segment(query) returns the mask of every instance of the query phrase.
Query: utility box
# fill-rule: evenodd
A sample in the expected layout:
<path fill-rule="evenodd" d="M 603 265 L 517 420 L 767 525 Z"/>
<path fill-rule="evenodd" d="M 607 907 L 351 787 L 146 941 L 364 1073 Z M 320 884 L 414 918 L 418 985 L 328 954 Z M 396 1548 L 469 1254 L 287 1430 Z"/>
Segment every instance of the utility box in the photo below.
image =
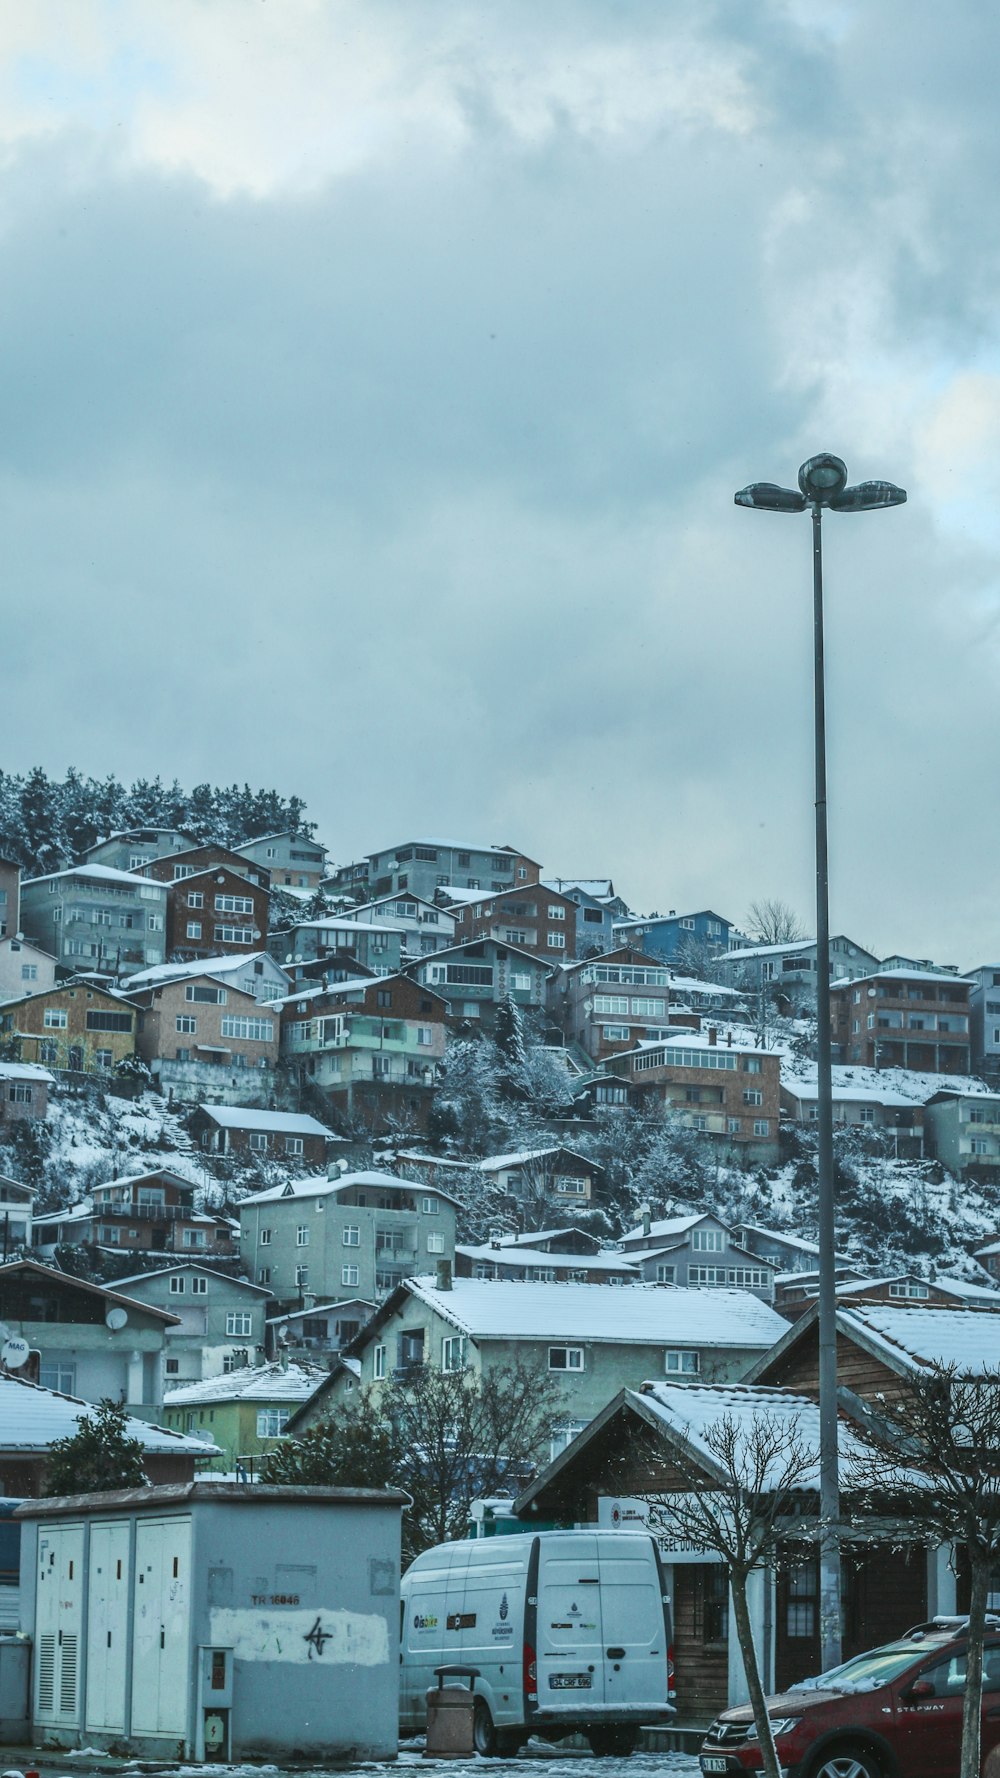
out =
<path fill-rule="evenodd" d="M 67 1748 L 127 1744 L 142 1757 L 226 1761 L 250 1758 L 391 1759 L 397 1749 L 400 1516 L 405 1496 L 386 1490 L 195 1483 L 27 1502 L 16 1512 L 23 1525 L 21 1556 L 22 1621 L 33 1637 L 35 1653 L 31 1700 L 32 1741 Z"/>

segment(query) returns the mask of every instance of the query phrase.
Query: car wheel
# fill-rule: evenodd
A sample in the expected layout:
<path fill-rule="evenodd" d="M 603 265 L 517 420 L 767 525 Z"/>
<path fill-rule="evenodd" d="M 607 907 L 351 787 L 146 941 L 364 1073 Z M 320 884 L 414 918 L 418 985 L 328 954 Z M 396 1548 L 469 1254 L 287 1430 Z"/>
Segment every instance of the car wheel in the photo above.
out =
<path fill-rule="evenodd" d="M 587 1738 L 593 1753 L 597 1758 L 618 1757 L 627 1757 L 634 1752 L 638 1739 L 638 1729 L 619 1725 L 596 1725 L 587 1731 Z"/>
<path fill-rule="evenodd" d="M 473 1723 L 473 1742 L 476 1753 L 484 1757 L 494 1757 L 498 1752 L 498 1737 L 489 1708 L 481 1699 L 475 1705 Z"/>
<path fill-rule="evenodd" d="M 809 1778 L 881 1778 L 881 1766 L 870 1750 L 854 1747 L 840 1746 L 831 1748 L 821 1755 L 819 1761 L 809 1769 Z"/>

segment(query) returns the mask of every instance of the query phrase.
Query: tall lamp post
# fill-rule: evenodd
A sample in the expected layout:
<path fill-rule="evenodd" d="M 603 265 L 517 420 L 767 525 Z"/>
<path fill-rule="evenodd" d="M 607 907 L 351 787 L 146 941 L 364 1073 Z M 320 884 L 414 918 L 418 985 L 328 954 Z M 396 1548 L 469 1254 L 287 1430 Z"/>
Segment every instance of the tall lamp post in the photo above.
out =
<path fill-rule="evenodd" d="M 888 482 L 870 481 L 848 487 L 846 465 L 836 456 L 823 454 L 810 458 L 798 471 L 798 490 L 767 483 L 751 484 L 734 495 L 736 504 L 758 510 L 796 513 L 811 510 L 813 547 L 816 916 L 819 1285 L 820 1533 L 820 1646 L 823 1672 L 841 1661 L 841 1609 L 836 1343 L 836 1301 L 833 1172 L 832 1066 L 830 1011 L 830 958 L 822 560 L 822 509 L 851 512 L 874 510 L 904 503 L 905 491 Z"/>

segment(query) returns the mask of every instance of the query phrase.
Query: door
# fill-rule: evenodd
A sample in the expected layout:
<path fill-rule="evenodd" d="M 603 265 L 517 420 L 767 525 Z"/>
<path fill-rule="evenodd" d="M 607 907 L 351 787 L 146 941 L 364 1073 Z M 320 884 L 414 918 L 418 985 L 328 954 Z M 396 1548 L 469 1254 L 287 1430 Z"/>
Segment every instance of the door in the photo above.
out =
<path fill-rule="evenodd" d="M 82 1633 L 84 1528 L 82 1524 L 47 1527 L 43 1523 L 39 1529 L 38 1552 L 38 1583 L 36 1603 L 36 1643 L 37 1651 L 35 1684 L 36 1720 L 53 1726 L 77 1727 L 81 1718 L 79 1674 Z"/>
<path fill-rule="evenodd" d="M 965 1681 L 965 1654 L 953 1653 L 921 1671 L 915 1682 L 911 1675 L 892 1689 L 900 1728 L 899 1765 L 909 1778 L 942 1778 L 946 1774 L 958 1771 Z M 984 1697 L 984 1708 L 990 1701 Z"/>
<path fill-rule="evenodd" d="M 189 1518 L 139 1520 L 136 1533 L 133 1638 L 132 1734 L 187 1736 L 190 1683 L 190 1566 L 191 1526 Z"/>
<path fill-rule="evenodd" d="M 127 1660 L 127 1621 L 129 1590 L 129 1522 L 94 1524 L 91 1529 L 88 1587 L 88 1656 L 85 1725 L 87 1729 L 124 1732 Z"/>
<path fill-rule="evenodd" d="M 538 1704 L 540 1710 L 561 1706 L 577 1711 L 591 1707 L 602 1710 L 605 1703 L 605 1660 L 601 1600 L 601 1582 L 596 1535 L 581 1533 L 569 1540 L 541 1538 L 537 1617 L 537 1651 Z"/>
<path fill-rule="evenodd" d="M 599 1540 L 599 1564 L 605 1670 L 605 1701 L 608 1706 L 636 1707 L 653 1705 L 661 1708 L 667 1703 L 667 1649 L 663 1602 L 651 1540 L 617 1533 Z"/>

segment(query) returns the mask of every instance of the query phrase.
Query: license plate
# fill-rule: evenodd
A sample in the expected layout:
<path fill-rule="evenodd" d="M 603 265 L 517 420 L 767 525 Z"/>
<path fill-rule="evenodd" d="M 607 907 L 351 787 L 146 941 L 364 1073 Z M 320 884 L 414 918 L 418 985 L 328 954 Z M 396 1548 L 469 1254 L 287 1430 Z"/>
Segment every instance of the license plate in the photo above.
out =
<path fill-rule="evenodd" d="M 715 1756 L 707 1756 L 701 1755 L 700 1760 L 702 1773 L 719 1773 L 724 1774 L 729 1771 L 729 1765 L 725 1757 Z"/>
<path fill-rule="evenodd" d="M 592 1685 L 591 1674 L 585 1673 L 550 1674 L 549 1679 L 549 1689 L 589 1689 Z"/>

